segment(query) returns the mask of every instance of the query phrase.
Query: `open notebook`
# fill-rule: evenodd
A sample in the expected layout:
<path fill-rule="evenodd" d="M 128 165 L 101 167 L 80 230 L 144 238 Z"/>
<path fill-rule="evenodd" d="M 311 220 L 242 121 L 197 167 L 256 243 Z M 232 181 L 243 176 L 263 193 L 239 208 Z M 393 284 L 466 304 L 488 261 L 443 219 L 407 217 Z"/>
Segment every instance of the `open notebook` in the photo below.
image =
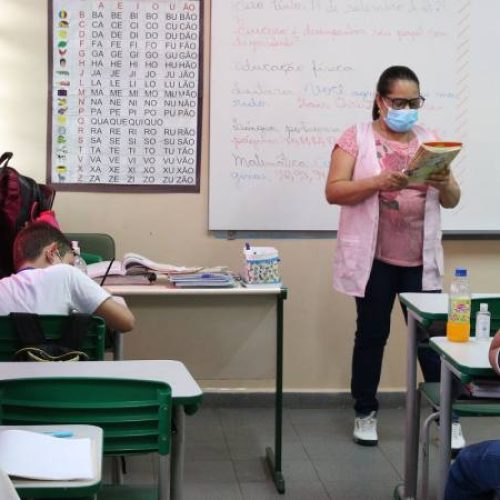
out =
<path fill-rule="evenodd" d="M 75 439 L 71 438 L 58 438 L 43 433 L 20 430 L 5 430 L 0 432 L 0 469 L 4 470 L 9 476 L 43 480 L 84 480 L 93 478 L 92 457 L 92 444 L 90 439 L 86 438 Z"/>

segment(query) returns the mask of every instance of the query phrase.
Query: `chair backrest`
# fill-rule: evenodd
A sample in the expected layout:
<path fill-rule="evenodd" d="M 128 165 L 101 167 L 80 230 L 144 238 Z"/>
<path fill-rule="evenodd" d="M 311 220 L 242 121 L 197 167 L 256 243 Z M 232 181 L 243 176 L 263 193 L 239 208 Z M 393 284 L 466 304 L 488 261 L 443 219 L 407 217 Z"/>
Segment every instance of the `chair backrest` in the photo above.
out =
<path fill-rule="evenodd" d="M 481 303 L 487 303 L 491 316 L 490 332 L 490 336 L 496 333 L 500 328 L 500 297 L 494 297 L 490 298 L 473 298 L 471 302 L 471 332 L 475 333 L 475 325 L 477 313 L 479 311 Z"/>
<path fill-rule="evenodd" d="M 99 426 L 103 429 L 103 450 L 105 454 L 123 454 L 157 452 L 161 455 L 166 455 L 170 452 L 171 438 L 171 387 L 166 383 L 142 380 L 72 377 L 70 378 L 44 378 L 0 380 L 0 421 L 1 425 L 88 424 Z"/>
<path fill-rule="evenodd" d="M 106 326 L 103 319 L 98 317 L 93 317 L 90 328 L 84 340 L 81 350 L 85 352 L 91 360 L 104 360 L 105 340 Z M 12 361 L 14 354 L 21 346 L 12 321 L 10 316 L 0 316 L 0 361 Z M 61 329 L 66 316 L 58 315 L 41 315 L 39 316 L 44 334 L 47 339 L 56 340 L 61 337 Z"/>
<path fill-rule="evenodd" d="M 103 260 L 110 260 L 115 258 L 115 252 L 116 252 L 114 239 L 109 234 L 101 233 L 65 233 L 65 236 L 71 241 L 73 240 L 78 241 L 81 252 L 101 256 Z"/>

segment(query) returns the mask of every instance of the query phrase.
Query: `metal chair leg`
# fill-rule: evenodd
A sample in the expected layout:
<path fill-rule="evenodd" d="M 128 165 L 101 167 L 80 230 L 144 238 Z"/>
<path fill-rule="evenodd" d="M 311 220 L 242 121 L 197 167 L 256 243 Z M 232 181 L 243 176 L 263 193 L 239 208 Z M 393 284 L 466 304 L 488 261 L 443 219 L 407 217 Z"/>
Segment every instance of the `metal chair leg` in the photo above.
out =
<path fill-rule="evenodd" d="M 429 473 L 429 459 L 430 437 L 430 425 L 439 418 L 439 410 L 429 415 L 424 421 L 422 425 L 421 432 L 421 486 L 419 498 L 421 500 L 428 500 Z"/>
<path fill-rule="evenodd" d="M 123 476 L 121 456 L 112 456 L 112 483 L 115 484 L 123 484 Z"/>
<path fill-rule="evenodd" d="M 159 456 L 159 495 L 158 493 L 159 500 L 170 500 L 170 455 Z"/>

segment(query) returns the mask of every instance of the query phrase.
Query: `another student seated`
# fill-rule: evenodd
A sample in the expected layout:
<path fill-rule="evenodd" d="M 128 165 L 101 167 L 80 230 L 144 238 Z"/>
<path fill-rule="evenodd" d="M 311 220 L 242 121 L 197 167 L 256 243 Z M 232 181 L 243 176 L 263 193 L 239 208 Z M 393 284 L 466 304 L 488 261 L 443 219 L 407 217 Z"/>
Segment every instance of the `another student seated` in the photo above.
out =
<path fill-rule="evenodd" d="M 136 320 L 130 310 L 112 299 L 111 295 L 78 269 L 72 266 L 74 258 L 70 241 L 57 229 L 43 222 L 32 224 L 21 230 L 14 241 L 13 256 L 16 273 L 0 280 L 0 315 L 7 315 L 12 312 L 28 312 L 40 314 L 56 314 L 65 315 L 75 311 L 102 317 L 111 329 L 123 332 L 131 330 Z"/>
<path fill-rule="evenodd" d="M 500 440 L 491 440 L 465 447 L 458 455 L 450 470 L 446 487 L 445 500 L 492 500 L 500 497 Z M 500 352 L 500 329 L 491 342 L 489 353 L 489 361 L 496 373 L 500 374 L 499 358 Z"/>

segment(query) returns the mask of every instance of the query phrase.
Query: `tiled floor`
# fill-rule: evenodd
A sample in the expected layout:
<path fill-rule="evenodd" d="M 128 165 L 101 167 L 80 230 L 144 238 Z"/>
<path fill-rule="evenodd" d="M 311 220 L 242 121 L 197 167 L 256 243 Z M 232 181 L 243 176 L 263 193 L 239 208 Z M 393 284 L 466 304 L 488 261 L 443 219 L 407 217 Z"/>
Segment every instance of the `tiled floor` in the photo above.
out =
<path fill-rule="evenodd" d="M 269 408 L 201 408 L 197 414 L 187 418 L 184 500 L 260 500 L 275 499 L 320 500 L 324 499 L 351 500 L 368 498 L 372 500 L 391 500 L 396 485 L 402 481 L 403 461 L 404 411 L 400 409 L 384 409 L 379 412 L 379 446 L 371 448 L 360 447 L 351 441 L 352 411 L 345 409 L 336 410 L 290 409 L 284 411 L 283 469 L 286 485 L 286 495 L 277 494 L 263 461 L 265 447 L 273 444 L 273 410 Z M 500 418 L 470 418 L 461 420 L 468 442 L 500 437 Z M 127 458 L 126 483 L 153 482 L 153 458 Z M 436 444 L 431 449 L 431 479 L 436 465 Z"/>

